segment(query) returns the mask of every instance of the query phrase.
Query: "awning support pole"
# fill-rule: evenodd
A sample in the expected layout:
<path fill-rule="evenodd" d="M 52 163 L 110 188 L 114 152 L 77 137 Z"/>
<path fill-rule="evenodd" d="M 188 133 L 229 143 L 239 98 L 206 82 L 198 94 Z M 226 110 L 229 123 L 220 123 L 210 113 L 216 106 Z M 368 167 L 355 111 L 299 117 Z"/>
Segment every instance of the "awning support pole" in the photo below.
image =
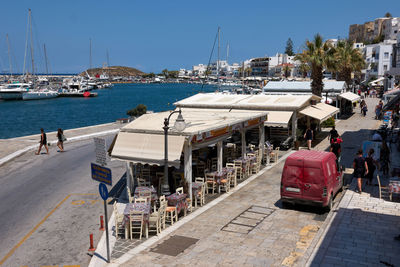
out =
<path fill-rule="evenodd" d="M 265 148 L 265 128 L 264 123 L 261 123 L 259 126 L 259 152 L 261 149 L 261 157 L 262 157 L 261 161 L 263 161 L 263 159 Z"/>
<path fill-rule="evenodd" d="M 188 186 L 188 199 L 189 197 L 192 201 L 192 145 L 188 143 L 185 142 L 184 149 L 184 177 L 186 182 Z"/>
<path fill-rule="evenodd" d="M 130 191 L 132 191 L 131 182 L 131 171 L 130 162 L 126 162 L 126 187 L 129 188 Z M 126 195 L 127 199 L 129 199 L 128 192 L 128 190 L 126 190 Z"/>
<path fill-rule="evenodd" d="M 242 146 L 241 144 L 242 152 L 242 158 L 245 158 L 246 154 L 246 140 L 245 136 L 246 130 L 245 131 L 244 127 L 240 130 L 241 134 L 241 142 Z"/>
<path fill-rule="evenodd" d="M 296 135 L 297 127 L 297 113 L 298 112 L 294 111 L 292 117 L 292 136 L 294 141 L 297 141 L 297 133 Z"/>
<path fill-rule="evenodd" d="M 217 168 L 218 171 L 221 171 L 223 166 L 223 141 L 218 141 L 217 144 L 217 157 L 218 161 Z"/>

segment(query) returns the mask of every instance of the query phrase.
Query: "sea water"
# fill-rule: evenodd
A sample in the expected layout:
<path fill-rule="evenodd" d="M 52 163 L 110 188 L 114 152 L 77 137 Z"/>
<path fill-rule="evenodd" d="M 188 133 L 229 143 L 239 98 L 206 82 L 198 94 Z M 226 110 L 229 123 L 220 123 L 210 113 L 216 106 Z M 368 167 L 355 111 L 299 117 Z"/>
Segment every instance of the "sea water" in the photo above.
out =
<path fill-rule="evenodd" d="M 116 84 L 110 89 L 97 90 L 98 96 L 87 98 L 75 98 L 63 97 L 50 99 L 23 101 L 0 101 L 0 139 L 30 135 L 40 133 L 40 128 L 44 128 L 46 132 L 56 131 L 58 128 L 69 129 L 82 127 L 105 123 L 114 122 L 118 119 L 127 117 L 126 112 L 140 104 L 146 105 L 148 110 L 156 112 L 175 109 L 173 103 L 182 99 L 201 92 L 213 92 L 217 87 L 197 84 Z"/>

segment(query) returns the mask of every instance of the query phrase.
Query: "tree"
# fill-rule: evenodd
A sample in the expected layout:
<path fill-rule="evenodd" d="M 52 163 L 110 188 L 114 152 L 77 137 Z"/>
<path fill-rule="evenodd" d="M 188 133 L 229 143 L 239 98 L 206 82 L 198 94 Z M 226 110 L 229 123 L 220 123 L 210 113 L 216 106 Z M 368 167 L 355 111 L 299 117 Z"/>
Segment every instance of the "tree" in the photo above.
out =
<path fill-rule="evenodd" d="M 136 107 L 130 110 L 128 110 L 126 114 L 129 116 L 134 117 L 138 117 L 144 114 L 146 114 L 147 110 L 147 109 L 146 105 L 142 104 L 138 104 Z"/>
<path fill-rule="evenodd" d="M 164 78 L 168 78 L 168 73 L 169 75 L 168 69 L 164 69 L 163 71 L 162 69 L 162 74 L 166 77 Z"/>
<path fill-rule="evenodd" d="M 353 44 L 348 40 L 340 40 L 337 44 L 334 52 L 335 56 L 335 68 L 337 72 L 339 81 L 345 81 L 348 87 L 352 84 L 352 80 L 351 75 L 352 72 L 360 72 L 365 65 L 364 59 L 362 55 L 358 49 L 353 48 Z"/>
<path fill-rule="evenodd" d="M 386 18 L 392 18 L 392 17 L 391 13 L 387 12 L 385 15 Z"/>
<path fill-rule="evenodd" d="M 296 55 L 295 59 L 300 61 L 301 63 L 305 63 L 309 65 L 311 70 L 311 78 L 312 80 L 311 85 L 312 93 L 320 97 L 322 92 L 323 86 L 323 73 L 324 67 L 329 69 L 333 68 L 334 64 L 333 51 L 331 45 L 325 42 L 320 34 L 316 34 L 313 41 L 306 40 L 305 46 L 302 52 Z"/>
<path fill-rule="evenodd" d="M 300 73 L 302 74 L 303 78 L 306 78 L 309 70 L 310 70 L 310 66 L 306 63 L 301 63 L 298 68 Z"/>
<path fill-rule="evenodd" d="M 292 67 L 290 65 L 286 64 L 285 64 L 283 68 L 283 70 L 285 78 L 288 78 L 290 76 Z"/>
<path fill-rule="evenodd" d="M 290 55 L 288 56 L 292 56 L 294 55 L 293 48 L 293 43 L 291 39 L 292 38 L 289 38 L 286 43 L 285 54 Z"/>

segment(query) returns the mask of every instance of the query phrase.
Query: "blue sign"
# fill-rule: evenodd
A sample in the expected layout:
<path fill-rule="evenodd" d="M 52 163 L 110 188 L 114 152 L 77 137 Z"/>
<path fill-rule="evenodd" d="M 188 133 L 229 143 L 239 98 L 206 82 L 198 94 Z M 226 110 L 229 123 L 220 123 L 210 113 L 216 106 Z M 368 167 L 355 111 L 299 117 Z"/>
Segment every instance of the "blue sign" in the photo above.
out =
<path fill-rule="evenodd" d="M 112 185 L 112 176 L 111 169 L 98 165 L 94 163 L 91 163 L 91 169 L 92 179 L 109 185 Z"/>
<path fill-rule="evenodd" d="M 104 183 L 100 183 L 99 186 L 99 190 L 100 196 L 101 196 L 103 200 L 107 200 L 108 196 L 108 190 L 105 184 Z"/>

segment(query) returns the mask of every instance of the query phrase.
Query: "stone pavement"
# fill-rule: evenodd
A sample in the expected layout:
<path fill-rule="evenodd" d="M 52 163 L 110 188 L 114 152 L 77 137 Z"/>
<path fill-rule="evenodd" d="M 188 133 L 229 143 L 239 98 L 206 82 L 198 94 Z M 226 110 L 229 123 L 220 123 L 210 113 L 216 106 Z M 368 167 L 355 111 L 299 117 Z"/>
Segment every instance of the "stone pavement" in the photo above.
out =
<path fill-rule="evenodd" d="M 0 165 L 24 153 L 38 148 L 40 137 L 40 129 L 38 129 L 39 134 L 28 136 L 6 139 L 0 139 Z M 79 128 L 67 130 L 63 131 L 67 139 L 66 143 L 73 141 L 82 140 L 87 138 L 91 138 L 97 135 L 102 135 L 116 132 L 126 124 L 116 123 L 106 123 L 108 124 L 103 124 Z M 55 146 L 57 140 L 56 136 L 57 132 L 46 132 L 48 143 Z M 50 150 L 52 146 L 48 148 Z"/>

